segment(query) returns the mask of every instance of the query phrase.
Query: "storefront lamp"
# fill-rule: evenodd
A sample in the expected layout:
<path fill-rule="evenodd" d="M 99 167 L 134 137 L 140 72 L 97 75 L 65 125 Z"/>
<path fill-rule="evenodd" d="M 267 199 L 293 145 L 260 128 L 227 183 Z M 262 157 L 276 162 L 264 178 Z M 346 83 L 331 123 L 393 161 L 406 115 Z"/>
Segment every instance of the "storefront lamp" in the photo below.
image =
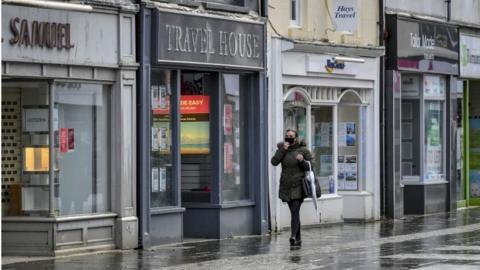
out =
<path fill-rule="evenodd" d="M 340 56 L 335 56 L 337 57 L 333 57 L 333 61 L 346 62 L 363 63 L 365 62 L 365 60 L 361 58 L 346 57 Z"/>
<path fill-rule="evenodd" d="M 49 172 L 49 147 L 24 147 L 24 172 Z"/>

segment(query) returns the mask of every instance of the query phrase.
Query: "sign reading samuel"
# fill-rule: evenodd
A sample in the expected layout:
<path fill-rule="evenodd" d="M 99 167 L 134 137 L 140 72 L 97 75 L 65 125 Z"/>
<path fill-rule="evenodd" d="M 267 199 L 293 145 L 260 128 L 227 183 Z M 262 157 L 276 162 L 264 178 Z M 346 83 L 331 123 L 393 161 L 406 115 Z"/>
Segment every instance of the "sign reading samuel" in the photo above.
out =
<path fill-rule="evenodd" d="M 263 69 L 264 47 L 264 25 L 260 23 L 251 23 L 229 20 L 223 20 L 218 18 L 165 12 L 158 10 L 157 53 L 157 63 L 199 63 L 209 65 L 239 67 L 259 69 Z"/>

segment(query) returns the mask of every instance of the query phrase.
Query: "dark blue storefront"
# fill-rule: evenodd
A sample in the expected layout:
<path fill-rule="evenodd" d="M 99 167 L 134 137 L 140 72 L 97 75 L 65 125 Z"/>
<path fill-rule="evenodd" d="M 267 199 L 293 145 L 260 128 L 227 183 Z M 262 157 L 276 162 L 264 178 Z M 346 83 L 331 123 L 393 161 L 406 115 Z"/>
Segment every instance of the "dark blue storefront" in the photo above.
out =
<path fill-rule="evenodd" d="M 239 235 L 264 234 L 268 231 L 267 130 L 267 92 L 265 84 L 265 44 L 266 37 L 265 22 L 262 17 L 250 17 L 244 14 L 242 21 L 188 7 L 176 10 L 143 4 L 141 8 L 138 45 L 140 68 L 137 100 L 138 140 L 138 190 L 139 240 L 144 247 L 166 243 L 178 242 L 191 238 L 209 238 L 218 239 Z"/>

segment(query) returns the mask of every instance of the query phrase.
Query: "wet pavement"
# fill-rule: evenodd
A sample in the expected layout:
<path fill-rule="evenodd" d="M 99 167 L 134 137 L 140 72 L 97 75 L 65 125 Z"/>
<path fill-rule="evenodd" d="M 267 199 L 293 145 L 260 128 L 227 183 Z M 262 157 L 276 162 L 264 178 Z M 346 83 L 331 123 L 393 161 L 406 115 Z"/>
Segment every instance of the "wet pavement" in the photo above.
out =
<path fill-rule="evenodd" d="M 333 225 L 302 230 L 303 244 L 301 248 L 291 248 L 288 243 L 289 232 L 269 236 L 237 238 L 215 241 L 209 241 L 161 246 L 146 250 L 120 251 L 84 256 L 75 256 L 53 260 L 46 260 L 24 263 L 3 264 L 2 269 L 36 269 L 40 270 L 55 269 L 182 269 L 354 269 L 480 269 L 480 207 L 451 213 L 410 217 L 400 220 L 389 220 L 378 222 Z"/>

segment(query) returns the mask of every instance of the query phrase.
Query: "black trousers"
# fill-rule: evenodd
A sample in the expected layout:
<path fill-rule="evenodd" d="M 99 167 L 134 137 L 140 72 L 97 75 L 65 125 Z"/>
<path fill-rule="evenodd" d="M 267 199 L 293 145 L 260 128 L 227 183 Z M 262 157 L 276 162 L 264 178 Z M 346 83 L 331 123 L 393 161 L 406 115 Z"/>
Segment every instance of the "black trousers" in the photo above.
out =
<path fill-rule="evenodd" d="M 300 209 L 302 202 L 303 204 L 303 199 L 296 199 L 298 200 L 293 200 L 289 202 L 288 203 L 291 215 L 291 238 L 295 238 L 297 242 L 301 240 L 301 234 L 300 230 L 301 226 L 300 219 Z"/>

